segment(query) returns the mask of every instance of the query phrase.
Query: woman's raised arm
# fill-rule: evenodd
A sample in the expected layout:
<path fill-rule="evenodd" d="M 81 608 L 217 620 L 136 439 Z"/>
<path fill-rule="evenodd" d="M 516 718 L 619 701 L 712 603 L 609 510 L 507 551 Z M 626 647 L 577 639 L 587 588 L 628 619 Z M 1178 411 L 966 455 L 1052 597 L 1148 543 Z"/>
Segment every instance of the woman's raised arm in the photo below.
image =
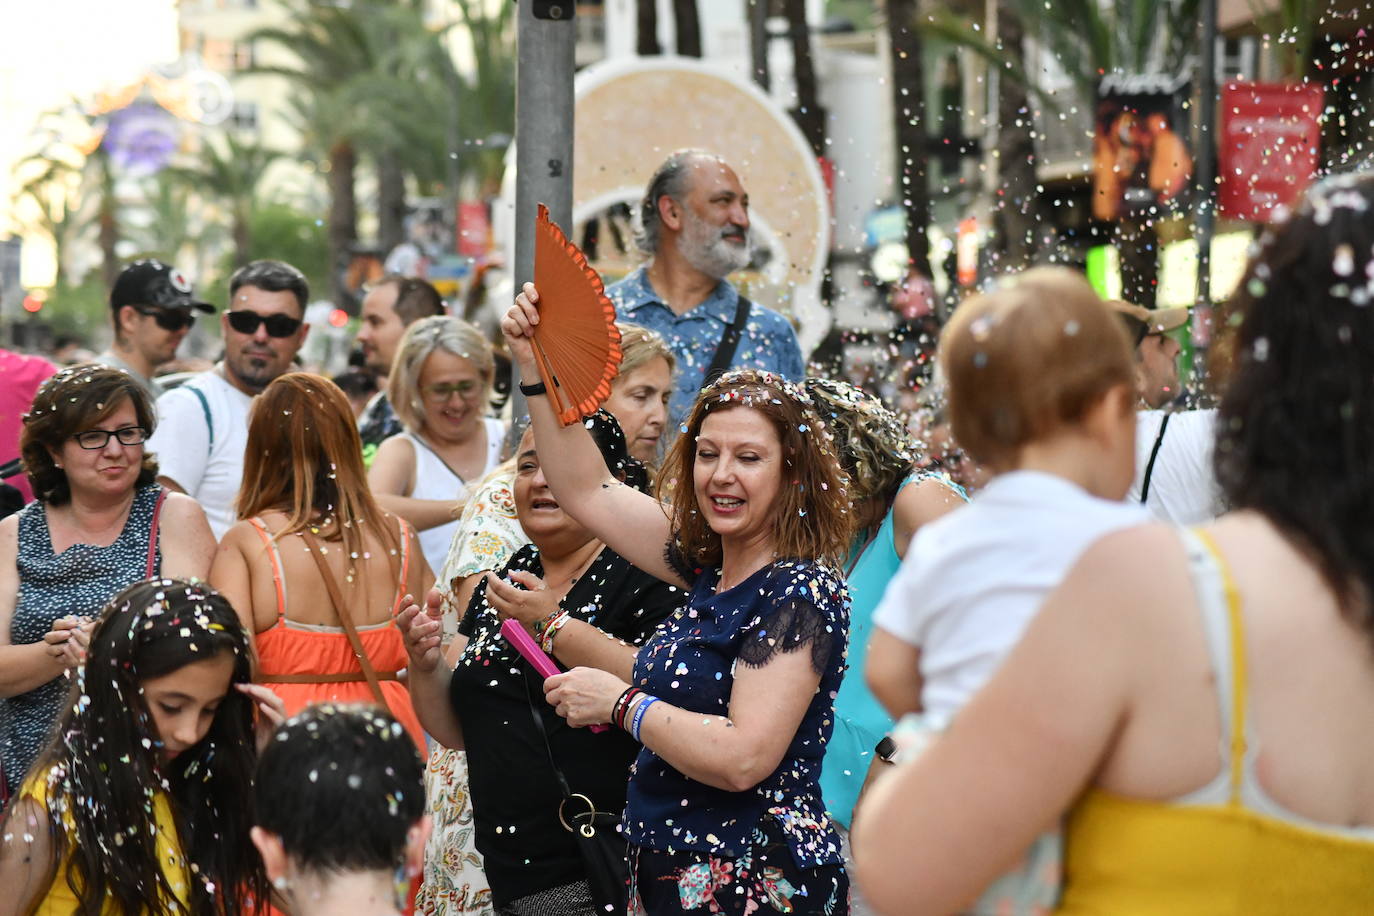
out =
<path fill-rule="evenodd" d="M 546 394 L 528 397 L 529 413 L 541 454 L 558 458 L 542 462 L 543 471 L 555 498 L 562 507 L 600 539 L 635 566 L 665 581 L 685 584 L 664 558 L 671 531 L 669 509 L 650 496 L 620 482 L 613 477 L 588 430 L 576 423 L 566 427 L 560 426 Z M 537 289 L 529 282 L 501 322 L 502 329 L 525 385 L 540 379 L 532 348 L 532 335 L 539 322 Z"/>

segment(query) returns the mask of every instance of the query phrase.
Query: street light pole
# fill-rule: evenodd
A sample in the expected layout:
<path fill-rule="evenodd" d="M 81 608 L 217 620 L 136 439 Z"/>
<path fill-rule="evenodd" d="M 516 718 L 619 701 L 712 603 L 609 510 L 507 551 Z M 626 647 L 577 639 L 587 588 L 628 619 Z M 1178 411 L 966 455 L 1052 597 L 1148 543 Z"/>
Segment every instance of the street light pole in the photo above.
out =
<path fill-rule="evenodd" d="M 535 226 L 538 203 L 548 206 L 551 219 L 572 235 L 573 123 L 574 95 L 573 89 L 575 32 L 573 0 L 525 0 L 517 3 L 516 141 L 515 263 L 513 275 L 517 291 L 525 281 L 533 281 Z M 518 390 L 518 370 L 513 367 L 512 403 L 513 417 L 525 413 L 524 400 Z"/>

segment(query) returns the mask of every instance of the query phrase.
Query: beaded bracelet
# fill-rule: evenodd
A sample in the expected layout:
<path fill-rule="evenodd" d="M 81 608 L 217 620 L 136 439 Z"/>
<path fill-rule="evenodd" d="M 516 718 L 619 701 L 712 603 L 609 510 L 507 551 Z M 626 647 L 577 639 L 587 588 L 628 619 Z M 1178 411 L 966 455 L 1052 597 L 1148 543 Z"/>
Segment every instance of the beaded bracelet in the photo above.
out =
<path fill-rule="evenodd" d="M 641 742 L 640 729 L 647 709 L 660 700 L 650 695 L 646 695 L 645 699 L 641 702 L 635 710 L 632 721 L 630 732 L 636 742 Z"/>
<path fill-rule="evenodd" d="M 614 726 L 621 729 L 626 729 L 625 716 L 637 697 L 644 693 L 641 689 L 633 686 L 626 689 L 617 700 L 612 713 L 611 721 Z"/>
<path fill-rule="evenodd" d="M 571 618 L 570 613 L 565 610 L 553 616 L 544 629 L 541 638 L 541 649 L 547 654 L 552 655 L 554 639 L 557 633 Z"/>
<path fill-rule="evenodd" d="M 561 613 L 563 613 L 562 609 L 557 609 L 552 613 L 534 622 L 531 626 L 532 636 L 537 644 L 542 644 L 545 635 L 548 627 Z"/>

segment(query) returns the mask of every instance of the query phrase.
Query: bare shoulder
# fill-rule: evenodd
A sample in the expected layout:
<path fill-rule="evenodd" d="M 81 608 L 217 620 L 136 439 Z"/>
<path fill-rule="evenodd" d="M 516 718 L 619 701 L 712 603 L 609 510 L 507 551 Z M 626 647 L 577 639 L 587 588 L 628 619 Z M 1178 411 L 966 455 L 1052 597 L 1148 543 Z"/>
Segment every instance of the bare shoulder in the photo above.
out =
<path fill-rule="evenodd" d="M 219 547 L 221 551 L 232 550 L 243 552 L 254 543 L 258 543 L 260 539 L 255 527 L 248 520 L 241 520 L 232 525 L 219 540 Z"/>
<path fill-rule="evenodd" d="M 895 498 L 892 511 L 894 544 L 899 556 L 905 556 L 905 551 L 915 533 L 924 525 L 937 519 L 964 505 L 965 501 L 951 485 L 938 477 L 926 475 L 902 487 Z"/>
<path fill-rule="evenodd" d="M 407 436 L 398 434 L 383 440 L 379 445 L 372 467 L 376 467 L 379 461 L 399 461 L 405 459 L 413 460 L 415 455 L 414 445 Z"/>
<path fill-rule="evenodd" d="M 942 479 L 934 476 L 924 476 L 902 488 L 894 503 L 895 511 L 913 521 L 918 526 L 941 516 L 966 503 L 955 488 Z"/>
<path fill-rule="evenodd" d="M 1167 615 L 1165 609 L 1188 603 L 1187 594 L 1191 591 L 1187 552 L 1178 530 L 1168 525 L 1151 523 L 1115 531 L 1103 536 L 1084 551 L 1061 584 L 1046 601 L 1046 608 L 1070 606 L 1079 613 L 1114 620 L 1129 626 L 1134 622 L 1155 621 Z"/>
<path fill-rule="evenodd" d="M 18 536 L 18 513 L 0 519 L 0 550 L 12 554 L 17 548 Z"/>
<path fill-rule="evenodd" d="M 164 519 L 176 522 L 185 522 L 206 521 L 206 515 L 199 502 L 189 495 L 174 491 L 168 491 L 162 509 Z"/>

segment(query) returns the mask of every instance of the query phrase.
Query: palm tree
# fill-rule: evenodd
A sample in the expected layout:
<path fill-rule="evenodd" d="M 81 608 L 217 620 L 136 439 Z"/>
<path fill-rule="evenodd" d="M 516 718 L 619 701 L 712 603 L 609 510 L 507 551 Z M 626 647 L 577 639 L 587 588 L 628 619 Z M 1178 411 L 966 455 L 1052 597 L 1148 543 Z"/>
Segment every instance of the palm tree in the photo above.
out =
<path fill-rule="evenodd" d="M 1043 216 L 1036 170 L 1037 163 L 1030 93 L 1023 78 L 1025 30 L 1022 17 L 1015 0 L 997 0 L 997 40 L 1006 60 L 998 83 L 997 120 L 998 182 L 995 219 L 1000 224 L 996 235 L 1002 257 L 1002 270 L 1013 270 L 1028 267 L 1039 251 L 1038 239 L 1043 229 Z"/>
<path fill-rule="evenodd" d="M 1102 4 L 1095 0 L 1055 0 L 1054 4 L 1037 0 L 1011 0 L 1028 28 L 1034 32 L 1063 68 L 1084 103 L 1096 98 L 1098 83 L 1104 74 L 1178 73 L 1184 70 L 1196 40 L 1199 0 L 1163 0 Z M 1159 241 L 1155 218 L 1121 218 L 1114 227 L 1121 266 L 1123 295 L 1131 301 L 1153 308 L 1157 291 Z"/>
<path fill-rule="evenodd" d="M 806 0 L 783 0 L 784 12 L 788 22 L 794 69 L 794 78 L 798 106 L 791 114 L 818 158 L 825 155 L 825 124 L 824 113 L 820 106 L 814 62 L 811 47 L 809 25 L 806 18 Z"/>
<path fill-rule="evenodd" d="M 927 176 L 929 138 L 926 123 L 924 78 L 921 34 L 916 25 L 918 0 L 886 0 L 886 26 L 891 56 L 891 87 L 894 122 L 895 159 L 901 179 L 901 198 L 906 214 L 906 243 L 911 266 L 927 277 L 932 276 L 928 235 L 931 218 L 931 202 Z"/>
<path fill-rule="evenodd" d="M 263 176 L 270 165 L 283 155 L 257 143 L 240 140 L 227 131 L 219 144 L 205 137 L 201 144 L 199 160 L 192 164 L 166 169 L 168 178 L 193 191 L 204 200 L 211 201 L 223 207 L 228 214 L 236 267 L 248 263 L 251 244 L 251 219 L 260 202 Z"/>
<path fill-rule="evenodd" d="M 677 51 L 679 55 L 700 58 L 702 54 L 701 32 L 696 0 L 673 0 L 672 5 L 674 15 Z"/>
<path fill-rule="evenodd" d="M 476 177 L 483 195 L 495 193 L 503 171 L 503 149 L 485 145 L 488 138 L 514 136 L 514 127 L 516 54 L 513 4 L 503 3 L 493 5 L 477 0 L 455 0 L 464 28 L 470 34 L 473 53 L 473 67 L 470 77 L 465 81 L 461 100 L 463 125 L 468 138 L 475 146 L 475 152 L 466 153 L 461 160 Z"/>
<path fill-rule="evenodd" d="M 191 243 L 200 241 L 195 230 L 195 208 L 192 204 L 193 188 L 190 183 L 176 180 L 164 170 L 158 177 L 144 183 L 143 204 L 147 212 L 147 223 L 130 221 L 127 232 L 137 251 L 143 255 L 154 256 L 173 264 L 180 264 L 182 251 Z"/>
<path fill-rule="evenodd" d="M 79 213 L 81 197 L 79 190 L 81 168 L 59 157 L 41 153 L 25 158 L 16 167 L 16 171 L 28 170 L 31 165 L 39 169 L 22 182 L 16 197 L 27 197 L 32 201 L 37 212 L 37 225 L 49 238 L 53 246 L 58 286 L 69 282 L 67 250 L 81 228 Z"/>
<path fill-rule="evenodd" d="M 369 112 L 358 112 L 351 89 L 355 80 L 365 79 L 374 72 L 374 56 L 364 22 L 353 8 L 324 0 L 298 0 L 289 10 L 287 25 L 258 29 L 249 35 L 247 40 L 278 46 L 296 58 L 296 66 L 256 66 L 250 72 L 283 76 L 299 90 L 291 96 L 290 108 L 307 146 L 322 156 L 329 191 L 328 238 L 330 257 L 330 289 L 333 300 L 342 306 L 352 300 L 344 281 L 344 272 L 357 236 L 358 211 L 355 184 L 359 138 L 369 127 Z"/>
<path fill-rule="evenodd" d="M 640 56 L 656 56 L 662 54 L 662 49 L 657 36 L 657 5 L 655 0 L 636 0 L 636 54 Z"/>

